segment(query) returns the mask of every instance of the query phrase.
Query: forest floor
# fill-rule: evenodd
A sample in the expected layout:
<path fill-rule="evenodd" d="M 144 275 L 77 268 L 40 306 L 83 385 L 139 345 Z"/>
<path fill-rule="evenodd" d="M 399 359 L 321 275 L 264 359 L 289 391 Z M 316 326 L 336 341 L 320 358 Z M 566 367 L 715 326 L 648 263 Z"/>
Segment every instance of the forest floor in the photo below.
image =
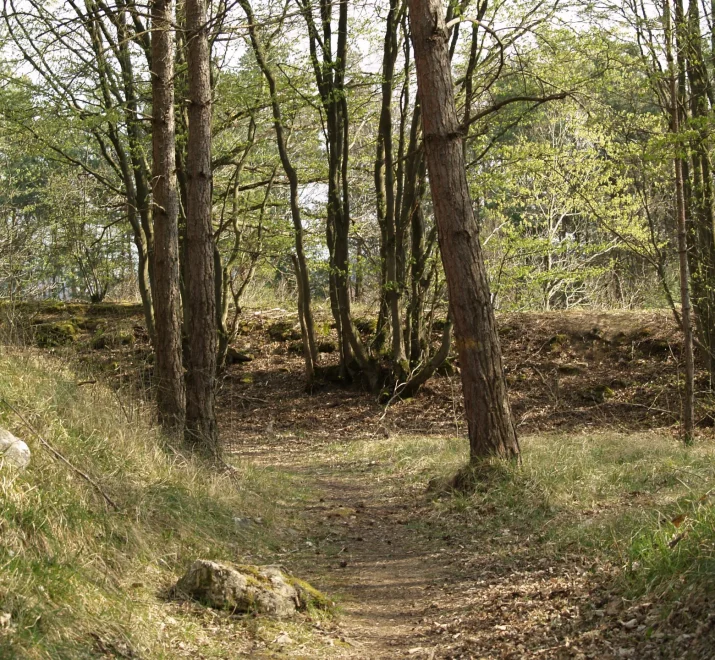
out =
<path fill-rule="evenodd" d="M 584 498 L 567 507 L 552 503 L 546 516 L 530 496 L 501 502 L 490 497 L 463 498 L 455 508 L 453 495 L 425 488 L 425 481 L 441 459 L 441 469 L 457 467 L 466 454 L 454 440 L 394 438 L 397 447 L 385 448 L 385 440 L 356 447 L 345 441 L 318 445 L 308 440 L 290 443 L 278 438 L 271 442 L 245 446 L 239 457 L 302 478 L 311 495 L 299 502 L 280 502 L 295 523 L 303 540 L 280 551 L 276 560 L 338 599 L 341 614 L 335 621 L 316 624 L 314 638 L 297 642 L 281 636 L 257 637 L 244 654 L 250 657 L 363 658 L 712 658 L 715 639 L 713 604 L 701 599 L 685 599 L 674 613 L 662 611 L 655 599 L 632 597 L 623 588 L 625 565 L 611 561 L 616 553 L 588 552 L 589 540 L 580 536 L 580 526 L 595 534 L 594 545 L 624 542 L 615 535 L 608 539 L 618 520 L 633 513 L 633 507 L 666 507 L 674 492 L 654 494 L 658 487 L 637 492 L 621 480 L 619 489 L 595 503 Z M 615 435 L 578 438 L 574 444 L 562 438 L 524 438 L 525 460 L 554 458 L 554 446 L 603 451 L 601 469 L 614 468 L 630 452 L 642 470 L 669 441 L 663 437 Z M 650 465 L 662 477 L 656 457 Z M 701 458 L 713 462 L 711 449 Z"/>
<path fill-rule="evenodd" d="M 667 311 L 502 314 L 499 319 L 511 399 L 522 440 L 524 467 L 498 468 L 475 476 L 476 491 L 462 494 L 448 488 L 449 480 L 467 460 L 459 371 L 436 377 L 415 398 L 383 405 L 370 392 L 328 384 L 306 393 L 296 337 L 276 340 L 269 330 L 278 322 L 295 320 L 280 310 L 245 314 L 236 348 L 251 360 L 229 366 L 219 394 L 220 427 L 230 463 L 264 470 L 285 487 L 275 505 L 285 528 L 276 530 L 282 542 L 274 552 L 241 560 L 280 563 L 338 600 L 340 613 L 335 619 L 311 618 L 303 628 L 253 625 L 235 653 L 248 657 L 357 658 L 715 658 L 715 617 L 711 583 L 705 593 L 679 577 L 672 556 L 700 542 L 712 565 L 712 537 L 699 542 L 696 532 L 703 519 L 712 527 L 712 495 L 715 476 L 712 402 L 700 391 L 697 446 L 687 450 L 678 442 L 679 394 L 679 340 L 673 320 Z M 64 307 L 35 314 L 35 325 L 44 328 L 54 352 L 52 324 L 71 323 L 75 328 L 71 351 L 123 391 L 141 393 L 151 381 L 152 364 L 137 308 Z M 194 657 L 236 657 L 207 655 L 187 647 Z M 321 327 L 327 341 L 332 333 L 326 321 Z M 699 372 L 700 390 L 706 390 L 705 375 Z M 335 362 L 335 354 L 324 354 L 324 363 Z"/>
<path fill-rule="evenodd" d="M 499 317 L 512 402 L 523 437 L 528 486 L 517 477 L 514 494 L 504 483 L 489 484 L 475 497 L 440 491 L 440 486 L 467 460 L 458 374 L 437 378 L 416 398 L 383 406 L 367 393 L 330 387 L 307 394 L 301 387 L 302 361 L 283 344 L 263 339 L 255 330 L 238 345 L 256 359 L 230 369 L 220 397 L 222 432 L 235 458 L 285 472 L 299 478 L 311 492 L 308 502 L 282 503 L 308 532 L 305 544 L 287 551 L 279 560 L 342 600 L 342 613 L 336 628 L 326 627 L 323 634 L 337 646 L 326 649 L 269 645 L 263 653 L 280 657 L 419 658 L 647 658 L 714 657 L 715 613 L 711 603 L 691 600 L 669 615 L 648 599 L 629 597 L 622 587 L 633 521 L 622 539 L 614 529 L 626 518 L 672 509 L 677 499 L 704 492 L 702 471 L 684 489 L 671 478 L 681 470 L 698 472 L 697 461 L 712 461 L 711 416 L 704 404 L 698 417 L 706 453 L 698 458 L 679 452 L 678 337 L 670 315 L 660 312 L 513 314 Z M 257 324 L 270 327 L 271 321 L 257 314 Z M 250 653 L 258 656 L 265 643 L 260 640 Z M 634 472 L 622 475 L 623 464 L 630 464 Z M 486 491 L 494 486 L 504 499 Z"/>

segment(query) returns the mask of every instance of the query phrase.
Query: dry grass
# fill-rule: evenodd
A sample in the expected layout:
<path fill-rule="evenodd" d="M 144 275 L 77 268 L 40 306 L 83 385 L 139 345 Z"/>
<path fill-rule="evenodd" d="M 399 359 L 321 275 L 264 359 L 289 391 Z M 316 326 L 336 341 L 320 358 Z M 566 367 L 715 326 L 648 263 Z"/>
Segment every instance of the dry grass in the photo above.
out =
<path fill-rule="evenodd" d="M 275 631 L 272 623 L 257 627 L 254 622 L 205 611 L 201 608 L 166 601 L 163 594 L 190 561 L 198 557 L 265 564 L 281 541 L 277 529 L 282 521 L 275 501 L 301 497 L 301 487 L 282 474 L 241 464 L 235 476 L 220 475 L 170 449 L 151 423 L 145 408 L 120 406 L 113 392 L 99 385 L 78 385 L 79 376 L 51 358 L 27 351 L 4 350 L 0 357 L 0 396 L 23 413 L 40 433 L 74 463 L 97 481 L 120 507 L 113 512 L 91 486 L 40 448 L 17 417 L 6 409 L 0 413 L 0 424 L 28 441 L 34 451 L 30 468 L 20 474 L 4 466 L 0 471 L 0 614 L 0 657 L 62 659 L 107 656 L 153 658 L 194 656 L 229 657 Z M 297 639 L 308 634 L 309 623 L 300 621 L 289 628 Z"/>

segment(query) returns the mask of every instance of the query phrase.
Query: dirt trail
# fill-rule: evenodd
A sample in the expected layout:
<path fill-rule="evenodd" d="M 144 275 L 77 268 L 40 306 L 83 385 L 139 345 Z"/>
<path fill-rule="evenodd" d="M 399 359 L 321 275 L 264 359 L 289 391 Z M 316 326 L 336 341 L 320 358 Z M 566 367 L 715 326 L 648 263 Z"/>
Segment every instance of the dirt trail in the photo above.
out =
<path fill-rule="evenodd" d="M 291 452 L 283 454 L 279 467 L 275 462 L 278 451 L 264 451 L 266 447 L 247 447 L 243 457 L 297 474 L 310 485 L 315 496 L 298 513 L 311 531 L 305 552 L 291 558 L 290 567 L 327 592 L 338 596 L 342 610 L 336 634 L 338 642 L 326 657 L 375 659 L 398 658 L 480 658 L 579 657 L 560 629 L 563 621 L 582 626 L 580 605 L 591 598 L 585 572 L 569 560 L 555 567 L 524 553 L 519 537 L 499 539 L 498 545 L 480 537 L 478 528 L 462 528 L 452 537 L 447 523 L 428 519 L 425 491 L 416 492 L 374 469 L 356 468 L 354 464 L 335 462 L 335 455 L 323 457 L 307 444 L 300 450 L 294 445 Z M 595 658 L 624 657 L 600 649 Z M 281 656 L 309 657 L 284 651 Z"/>
<path fill-rule="evenodd" d="M 431 537 L 415 526 L 421 506 L 412 497 L 393 489 L 376 471 L 356 470 L 349 465 L 316 463 L 314 450 L 307 446 L 282 455 L 278 466 L 274 460 L 281 452 L 265 451 L 264 447 L 248 447 L 238 455 L 257 463 L 279 467 L 299 476 L 309 486 L 314 496 L 297 511 L 309 533 L 305 552 L 290 561 L 291 567 L 303 577 L 338 598 L 341 612 L 338 624 L 338 642 L 328 657 L 357 658 L 437 657 L 431 648 L 421 651 L 420 644 L 426 633 L 425 612 L 436 597 L 442 598 L 451 578 L 448 563 L 440 552 L 440 540 Z"/>
<path fill-rule="evenodd" d="M 649 604 L 627 603 L 609 590 L 609 580 L 621 570 L 587 556 L 560 552 L 525 529 L 503 529 L 477 511 L 440 517 L 421 484 L 418 489 L 396 474 L 387 475 L 380 465 L 358 464 L 339 448 L 385 435 L 453 435 L 460 432 L 461 404 L 457 377 L 435 378 L 417 398 L 384 411 L 369 394 L 327 386 L 306 394 L 302 389 L 302 360 L 277 343 L 264 342 L 254 333 L 242 348 L 256 352 L 253 362 L 231 366 L 220 397 L 222 436 L 231 439 L 227 450 L 248 461 L 296 475 L 312 489 L 311 501 L 287 504 L 290 515 L 300 519 L 301 541 L 278 560 L 325 591 L 337 597 L 343 610 L 336 627 L 325 632 L 337 640 L 327 653 L 286 648 L 269 657 L 336 658 L 581 658 L 711 658 L 713 654 L 686 655 L 677 621 L 660 628 Z M 511 315 L 500 318 L 513 403 L 522 433 L 579 428 L 650 429 L 667 423 L 677 380 L 670 318 L 661 312 L 632 315 Z"/>
<path fill-rule="evenodd" d="M 418 641 L 425 635 L 425 611 L 440 589 L 444 588 L 450 578 L 448 567 L 440 560 L 439 547 L 435 541 L 409 525 L 415 513 L 403 498 L 388 495 L 381 489 L 371 492 L 375 485 L 369 477 L 361 484 L 350 475 L 336 476 L 319 478 L 313 484 L 322 494 L 322 501 L 307 512 L 325 540 L 327 553 L 318 549 L 313 567 L 306 567 L 314 581 L 325 583 L 329 590 L 342 596 L 343 615 L 340 626 L 344 637 L 353 648 L 339 653 L 335 657 L 395 658 L 410 654 L 421 658 Z"/>
<path fill-rule="evenodd" d="M 695 648 L 689 655 L 692 635 L 680 635 L 676 621 L 646 632 L 658 620 L 649 603 L 629 603 L 609 592 L 608 572 L 614 569 L 585 556 L 557 554 L 534 539 L 505 528 L 497 538 L 481 534 L 478 516 L 437 518 L 425 492 L 401 482 L 399 476 L 387 476 L 377 466 L 361 465 L 306 443 L 294 443 L 289 451 L 246 443 L 243 459 L 287 471 L 309 484 L 313 495 L 290 513 L 299 516 L 308 532 L 305 547 L 284 560 L 289 568 L 339 600 L 342 612 L 336 624 L 325 631 L 336 642 L 327 652 L 305 649 L 278 649 L 270 657 L 385 659 L 389 658 L 468 659 L 574 658 L 579 660 L 621 658 L 711 658 L 709 646 Z"/>

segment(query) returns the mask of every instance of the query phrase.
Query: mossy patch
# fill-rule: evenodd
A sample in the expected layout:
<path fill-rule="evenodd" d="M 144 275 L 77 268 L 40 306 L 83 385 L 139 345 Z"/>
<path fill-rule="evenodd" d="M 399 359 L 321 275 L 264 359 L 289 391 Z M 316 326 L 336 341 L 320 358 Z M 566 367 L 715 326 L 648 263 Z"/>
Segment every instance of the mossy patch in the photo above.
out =
<path fill-rule="evenodd" d="M 76 325 L 70 321 L 57 321 L 59 322 L 43 323 L 34 326 L 34 335 L 37 346 L 44 348 L 48 348 L 66 345 L 72 343 L 77 339 L 78 329 Z"/>
<path fill-rule="evenodd" d="M 299 597 L 298 609 L 306 612 L 318 611 L 330 614 L 335 614 L 336 610 L 336 603 L 325 594 L 307 582 L 298 578 L 286 575 L 286 581 L 295 588 Z"/>
<path fill-rule="evenodd" d="M 377 329 L 377 320 L 373 318 L 367 317 L 358 317 L 354 319 L 354 324 L 357 329 L 361 334 L 366 335 L 374 334 Z"/>
<path fill-rule="evenodd" d="M 135 338 L 132 332 L 125 330 L 114 330 L 110 331 L 100 328 L 95 334 L 91 342 L 92 349 L 99 350 L 109 348 L 115 348 L 121 346 L 133 346 L 135 342 Z"/>
<path fill-rule="evenodd" d="M 587 400 L 598 403 L 602 403 L 606 400 L 614 396 L 614 392 L 612 388 L 606 385 L 599 385 L 584 391 L 582 396 Z"/>
<path fill-rule="evenodd" d="M 320 353 L 325 353 L 329 354 L 337 351 L 337 344 L 333 341 L 329 340 L 325 340 L 318 343 L 318 349 Z"/>
<path fill-rule="evenodd" d="M 548 342 L 549 347 L 552 352 L 559 352 L 565 346 L 569 344 L 570 339 L 568 335 L 560 333 L 551 337 Z"/>
<path fill-rule="evenodd" d="M 281 341 L 281 342 L 293 340 L 299 340 L 301 337 L 300 333 L 295 329 L 293 321 L 280 320 L 270 325 L 267 330 L 269 337 L 274 341 Z"/>
<path fill-rule="evenodd" d="M 302 341 L 292 341 L 288 346 L 288 352 L 295 354 L 303 354 L 304 349 L 304 345 Z"/>

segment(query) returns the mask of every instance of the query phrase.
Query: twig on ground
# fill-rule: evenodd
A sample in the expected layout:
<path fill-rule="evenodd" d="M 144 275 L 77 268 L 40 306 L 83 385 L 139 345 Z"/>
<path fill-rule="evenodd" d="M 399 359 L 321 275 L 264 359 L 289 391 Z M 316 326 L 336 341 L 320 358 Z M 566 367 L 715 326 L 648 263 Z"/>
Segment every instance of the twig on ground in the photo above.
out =
<path fill-rule="evenodd" d="M 618 405 L 623 406 L 643 408 L 650 412 L 658 412 L 670 415 L 672 417 L 677 420 L 680 417 L 677 414 L 670 410 L 662 408 L 654 407 L 651 405 L 642 404 L 633 402 L 617 401 L 609 401 L 608 404 L 611 405 Z"/>
<path fill-rule="evenodd" d="M 267 404 L 270 402 L 268 400 L 253 396 L 236 394 L 232 393 L 232 397 L 240 399 L 249 401 L 253 401 L 265 404 Z"/>

